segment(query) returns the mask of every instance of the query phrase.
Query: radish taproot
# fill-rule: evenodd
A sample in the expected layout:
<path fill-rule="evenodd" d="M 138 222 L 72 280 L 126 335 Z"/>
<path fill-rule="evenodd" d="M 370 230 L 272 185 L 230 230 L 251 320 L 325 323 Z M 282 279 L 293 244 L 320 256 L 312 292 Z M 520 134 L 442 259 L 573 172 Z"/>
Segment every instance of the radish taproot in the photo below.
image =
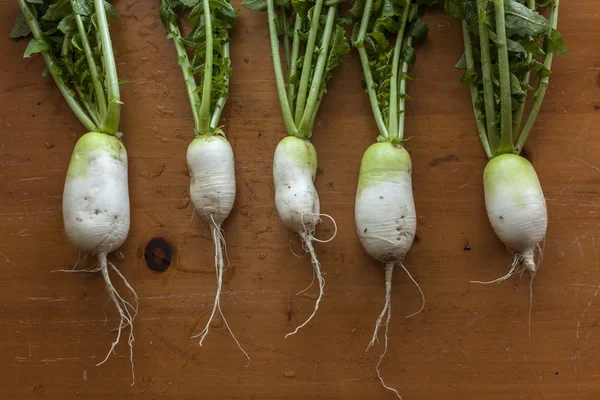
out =
<path fill-rule="evenodd" d="M 230 55 L 229 32 L 237 17 L 236 11 L 228 1 L 197 0 L 184 2 L 176 0 L 163 0 L 160 10 L 160 16 L 169 38 L 174 42 L 179 64 L 182 70 L 193 116 L 195 137 L 188 147 L 186 159 L 190 175 L 190 196 L 196 212 L 210 229 L 215 249 L 215 270 L 217 281 L 217 288 L 211 312 L 203 330 L 192 338 L 200 337 L 200 347 L 209 332 L 211 323 L 218 311 L 232 337 L 246 358 L 251 360 L 233 333 L 221 309 L 220 297 L 222 289 L 226 255 L 224 236 L 222 230 L 222 225 L 232 210 L 236 193 L 235 171 L 233 151 L 219 123 L 223 109 L 229 95 L 229 82 L 232 72 Z M 191 30 L 185 39 L 181 31 L 179 14 L 183 14 L 187 17 Z"/>
<path fill-rule="evenodd" d="M 299 235 L 306 250 L 310 255 L 314 273 L 318 280 L 319 292 L 312 314 L 288 336 L 295 334 L 309 323 L 317 312 L 324 290 L 323 273 L 313 245 L 315 238 L 315 231 L 323 216 L 332 218 L 320 212 L 319 198 L 314 184 L 317 168 L 317 153 L 310 140 L 321 101 L 326 91 L 326 85 L 334 69 L 342 64 L 343 57 L 350 49 L 337 14 L 337 1 L 330 4 L 324 0 L 315 0 L 309 8 L 305 2 L 277 2 L 273 0 L 244 0 L 243 5 L 251 10 L 267 12 L 271 49 L 277 90 L 288 136 L 280 141 L 275 151 L 273 169 L 276 208 L 284 226 Z M 281 30 L 283 39 L 284 57 L 288 78 L 286 83 L 279 48 L 279 34 Z"/>
<path fill-rule="evenodd" d="M 470 86 L 473 109 L 480 138 L 485 152 L 489 160 L 484 172 L 484 188 L 486 209 L 491 226 L 498 237 L 514 255 L 509 272 L 503 277 L 484 283 L 500 282 L 528 270 L 530 277 L 529 335 L 531 334 L 532 286 L 543 255 L 542 243 L 546 235 L 548 220 L 545 198 L 537 175 L 531 163 L 524 158 L 520 154 L 538 115 L 548 87 L 554 53 L 567 56 L 567 49 L 561 35 L 557 30 L 559 7 L 559 0 L 549 1 L 540 6 L 533 0 L 529 0 L 524 3 L 514 0 L 476 1 L 477 12 L 473 12 L 473 2 L 462 0 L 446 0 L 446 10 L 462 20 L 464 53 L 456 68 L 466 69 L 460 81 Z M 533 94 L 530 110 L 523 124 L 529 94 Z M 548 7 L 548 20 L 538 11 Z M 532 72 L 536 74 L 536 79 L 531 79 Z"/>
<path fill-rule="evenodd" d="M 84 270 L 74 268 L 66 272 L 100 272 L 104 278 L 109 297 L 117 308 L 120 318 L 117 335 L 107 355 L 97 366 L 106 362 L 120 340 L 123 329 L 130 328 L 128 340 L 133 379 L 135 383 L 133 360 L 133 322 L 138 312 L 138 299 L 136 293 L 119 270 L 107 259 L 107 255 L 121 247 L 128 235 L 130 224 L 127 155 L 119 130 L 120 110 L 121 106 L 119 85 L 107 17 L 118 19 L 118 15 L 112 6 L 104 0 L 77 2 L 62 0 L 50 2 L 32 2 L 18 0 L 22 11 L 11 33 L 11 37 L 33 36 L 25 52 L 25 57 L 41 52 L 49 72 L 69 106 L 88 131 L 76 142 L 67 173 L 63 196 L 63 215 L 65 230 L 68 238 L 81 252 L 97 257 L 98 265 Z M 109 274 L 109 268 L 121 278 L 134 297 L 134 304 L 124 299 L 113 286 Z"/>
<path fill-rule="evenodd" d="M 356 0 L 350 12 L 360 21 L 355 24 L 352 37 L 353 46 L 357 48 L 361 61 L 366 88 L 379 132 L 377 143 L 373 144 L 366 150 L 361 162 L 355 206 L 355 218 L 357 233 L 364 248 L 371 257 L 385 265 L 385 303 L 382 311 L 377 319 L 371 341 L 367 347 L 367 351 L 376 343 L 381 325 L 385 324 L 385 336 L 384 349 L 376 366 L 377 375 L 383 386 L 400 397 L 398 391 L 386 385 L 380 373 L 379 367 L 387 351 L 388 343 L 388 329 L 391 316 L 391 293 L 394 266 L 402 267 L 423 296 L 421 309 L 408 317 L 418 314 L 424 309 L 425 299 L 422 291 L 403 264 L 404 259 L 414 241 L 417 223 L 412 187 L 412 164 L 410 155 L 404 147 L 405 103 L 409 97 L 406 92 L 407 81 L 412 78 L 408 73 L 409 65 L 415 62 L 414 40 L 425 40 L 428 33 L 427 25 L 417 17 L 422 13 L 421 2 L 412 0 L 400 5 L 389 3 L 394 12 L 392 23 L 386 22 L 388 8 L 373 0 Z"/>

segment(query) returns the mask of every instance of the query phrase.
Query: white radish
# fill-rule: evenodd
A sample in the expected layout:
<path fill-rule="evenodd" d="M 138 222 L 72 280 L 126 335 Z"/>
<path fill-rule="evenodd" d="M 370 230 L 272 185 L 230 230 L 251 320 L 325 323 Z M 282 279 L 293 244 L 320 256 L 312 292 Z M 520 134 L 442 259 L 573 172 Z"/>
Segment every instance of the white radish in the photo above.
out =
<path fill-rule="evenodd" d="M 190 173 L 190 196 L 195 210 L 205 223 L 210 227 L 215 248 L 215 270 L 217 278 L 217 288 L 213 308 L 209 318 L 203 330 L 192 338 L 200 337 L 200 347 L 209 331 L 210 325 L 217 311 L 221 314 L 224 322 L 232 337 L 246 357 L 250 360 L 248 356 L 231 330 L 221 310 L 220 301 L 225 266 L 224 264 L 225 240 L 220 227 L 232 210 L 236 193 L 236 186 L 233 151 L 230 144 L 225 137 L 217 134 L 199 136 L 189 145 L 187 153 L 187 162 Z"/>
<path fill-rule="evenodd" d="M 125 241 L 129 231 L 130 219 L 126 150 L 120 139 L 122 134 L 119 130 L 121 108 L 120 91 L 107 15 L 118 18 L 114 9 L 108 1 L 98 0 L 86 2 L 85 18 L 75 10 L 74 2 L 63 2 L 60 6 L 62 15 L 71 18 L 72 26 L 65 40 L 54 40 L 53 32 L 64 31 L 61 26 L 66 19 L 49 17 L 48 2 L 18 1 L 33 38 L 23 56 L 28 57 L 33 53 L 40 52 L 46 64 L 46 71 L 51 75 L 69 107 L 88 131 L 76 143 L 69 166 L 63 196 L 63 214 L 65 230 L 70 241 L 80 250 L 98 258 L 98 266 L 83 270 L 71 269 L 61 271 L 72 272 L 100 272 L 104 278 L 109 296 L 119 312 L 120 320 L 116 338 L 104 360 L 96 365 L 103 364 L 109 357 L 120 340 L 122 330 L 129 327 L 130 332 L 128 341 L 133 380 L 135 384 L 133 357 L 133 322 L 138 312 L 138 297 L 121 272 L 107 258 L 108 254 L 118 249 Z M 123 280 L 125 285 L 133 294 L 135 305 L 123 299 L 111 282 L 108 270 L 109 266 Z M 77 68 L 73 68 L 73 60 L 77 60 Z"/>
<path fill-rule="evenodd" d="M 369 147 L 362 158 L 355 205 L 355 218 L 357 233 L 365 250 L 372 258 L 385 264 L 385 302 L 384 307 L 376 322 L 375 329 L 367 350 L 375 344 L 380 326 L 386 317 L 384 350 L 376 367 L 377 374 L 384 387 L 398 394 L 396 390 L 387 386 L 380 375 L 379 367 L 387 351 L 389 322 L 391 317 L 391 291 L 394 265 L 400 265 L 420 291 L 423 301 L 421 309 L 407 318 L 421 312 L 424 307 L 424 295 L 417 283 L 403 265 L 404 258 L 413 244 L 417 223 L 412 188 L 412 165 L 409 153 L 399 144 L 385 142 L 373 144 Z"/>
<path fill-rule="evenodd" d="M 519 155 L 511 154 L 504 154 L 492 158 L 488 163 L 484 171 L 484 183 L 485 201 L 488 217 L 494 231 L 499 238 L 514 255 L 509 272 L 502 277 L 489 282 L 473 281 L 473 283 L 489 284 L 502 282 L 514 275 L 519 274 L 526 270 L 530 273 L 529 336 L 530 332 L 533 297 L 533 281 L 543 257 L 543 250 L 541 244 L 546 235 L 548 222 L 546 203 L 542 188 L 535 170 L 529 161 Z"/>
<path fill-rule="evenodd" d="M 531 164 L 523 157 L 512 154 L 505 154 L 493 158 L 487 165 L 484 172 L 484 179 L 485 201 L 488 217 L 494 231 L 500 239 L 515 256 L 515 261 L 512 272 L 501 280 L 506 279 L 515 272 L 519 263 L 534 276 L 537 270 L 534 253 L 546 235 L 548 220 L 546 203 L 542 189 L 535 170 Z"/>
<path fill-rule="evenodd" d="M 324 241 L 314 238 L 315 230 L 321 216 L 329 217 L 334 224 L 333 218 L 320 212 L 319 198 L 314 183 L 317 166 L 317 155 L 314 147 L 310 142 L 319 108 L 326 91 L 327 83 L 333 76 L 332 71 L 343 63 L 343 56 L 350 50 L 344 29 L 338 22 L 337 3 L 318 0 L 308 13 L 299 11 L 296 7 L 283 7 L 274 0 L 260 2 L 244 0 L 242 4 L 251 10 L 267 12 L 271 50 L 276 85 L 283 118 L 288 136 L 280 141 L 275 152 L 273 169 L 276 207 L 283 225 L 300 235 L 305 250 L 310 254 L 314 272 L 319 284 L 319 294 L 312 314 L 287 337 L 296 333 L 310 322 L 317 312 L 323 293 L 325 284 L 320 264 L 313 246 L 313 241 L 328 242 L 336 236 L 337 228 L 331 239 Z M 284 74 L 279 41 L 280 32 L 279 21 L 283 24 L 284 57 L 288 75 L 287 83 Z"/>
<path fill-rule="evenodd" d="M 101 272 L 110 298 L 119 312 L 120 320 L 117 336 L 104 360 L 96 365 L 101 365 L 107 360 L 120 340 L 122 329 L 130 328 L 128 343 L 130 347 L 130 358 L 133 374 L 133 323 L 138 310 L 137 295 L 121 273 L 107 258 L 108 254 L 119 249 L 126 239 L 129 231 L 130 221 L 127 163 L 127 152 L 120 139 L 104 133 L 90 132 L 81 137 L 75 146 L 69 166 L 63 196 L 63 215 L 65 230 L 68 238 L 80 251 L 97 257 L 99 266 L 84 272 Z M 135 306 L 122 298 L 113 285 L 108 274 L 108 267 L 118 274 L 135 298 Z"/>
<path fill-rule="evenodd" d="M 195 211 L 210 228 L 215 249 L 215 269 L 217 280 L 217 287 L 214 304 L 208 320 L 203 330 L 192 338 L 200 337 L 200 347 L 208 334 L 217 309 L 233 339 L 249 361 L 251 360 L 233 333 L 221 309 L 220 298 L 222 289 L 226 255 L 226 245 L 221 226 L 232 210 L 236 193 L 234 158 L 232 148 L 218 124 L 229 94 L 229 80 L 232 74 L 228 31 L 233 25 L 236 14 L 234 7 L 227 0 L 218 4 L 208 0 L 202 0 L 193 4 L 183 4 L 177 1 L 166 0 L 161 3 L 160 13 L 164 27 L 169 31 L 169 38 L 173 40 L 178 57 L 178 63 L 182 70 L 194 120 L 196 137 L 188 147 L 187 162 L 190 174 L 190 195 Z M 185 40 L 182 34 L 179 15 L 187 14 L 192 34 Z M 212 15 L 211 19 L 192 17 L 200 8 L 205 15 Z"/>
<path fill-rule="evenodd" d="M 319 198 L 314 183 L 317 167 L 317 155 L 314 147 L 310 141 L 292 136 L 288 136 L 281 140 L 275 151 L 273 169 L 276 208 L 284 226 L 298 234 L 311 257 L 313 268 L 319 284 L 319 294 L 312 314 L 291 333 L 287 334 L 286 337 L 295 334 L 310 322 L 316 313 L 323 295 L 325 283 L 318 258 L 312 244 L 316 227 L 320 220 L 320 207 Z"/>

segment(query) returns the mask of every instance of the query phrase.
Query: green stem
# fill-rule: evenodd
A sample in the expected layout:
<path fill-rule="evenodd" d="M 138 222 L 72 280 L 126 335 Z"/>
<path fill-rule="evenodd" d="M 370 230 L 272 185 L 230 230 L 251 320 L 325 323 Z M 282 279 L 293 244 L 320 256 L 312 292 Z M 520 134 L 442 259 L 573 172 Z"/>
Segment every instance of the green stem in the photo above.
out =
<path fill-rule="evenodd" d="M 402 49 L 402 44 L 404 41 L 404 33 L 406 28 L 408 16 L 408 12 L 410 8 L 410 2 L 408 2 L 404 7 L 403 13 L 401 19 L 401 26 L 397 35 L 395 46 L 393 51 L 392 64 L 390 87 L 390 103 L 389 112 L 388 131 L 392 139 L 399 134 L 398 124 L 400 123 L 399 118 L 398 100 L 399 95 L 398 91 L 399 69 L 399 60 Z"/>
<path fill-rule="evenodd" d="M 336 10 L 335 6 L 329 6 L 327 13 L 327 17 L 320 50 L 315 68 L 315 72 L 312 79 L 310 90 L 306 103 L 305 111 L 304 111 L 300 125 L 298 129 L 303 136 L 308 137 L 313 119 L 313 114 L 316 112 L 319 95 L 321 89 L 324 73 L 329 52 L 330 43 L 336 15 Z"/>
<path fill-rule="evenodd" d="M 69 106 L 76 116 L 88 131 L 96 131 L 98 130 L 97 126 L 90 118 L 72 94 L 72 92 L 68 87 L 59 74 L 60 69 L 56 64 L 53 58 L 49 52 L 45 50 L 41 52 L 48 69 L 61 93 Z M 41 30 L 30 6 L 25 0 L 17 0 L 24 14 L 34 38 L 40 41 L 45 41 L 44 35 Z"/>
<path fill-rule="evenodd" d="M 374 82 L 369 64 L 368 56 L 365 47 L 364 42 L 366 38 L 366 34 L 372 8 L 373 0 L 366 0 L 357 39 L 354 46 L 357 47 L 359 54 L 365 80 L 366 90 L 368 94 L 372 110 L 380 135 L 387 139 L 390 138 L 378 104 L 377 94 L 374 88 Z"/>
<path fill-rule="evenodd" d="M 289 104 L 285 86 L 279 50 L 279 43 L 275 24 L 276 14 L 274 10 L 274 0 L 267 0 L 268 23 L 269 27 L 271 45 L 271 49 L 277 88 L 282 112 L 288 135 L 296 136 L 300 136 L 296 127 Z"/>
<path fill-rule="evenodd" d="M 226 87 L 225 94 L 218 99 L 215 106 L 210 124 L 211 132 L 215 130 L 218 126 L 220 118 L 228 97 L 230 80 L 228 77 L 225 85 Z M 227 58 L 229 67 L 231 66 L 230 51 L 230 46 L 229 41 L 223 45 L 223 57 Z"/>
<path fill-rule="evenodd" d="M 81 16 L 75 13 L 75 20 L 80 36 L 86 58 L 90 71 L 96 95 L 97 105 L 101 119 L 105 118 L 107 111 L 107 107 L 104 89 L 102 82 L 99 76 L 99 72 L 94 55 L 89 42 L 88 35 L 85 29 Z M 73 0 L 71 0 L 71 5 L 73 8 Z"/>
<path fill-rule="evenodd" d="M 191 67 L 188 54 L 182 40 L 181 32 L 178 26 L 170 22 L 169 27 L 170 31 L 176 50 L 178 57 L 178 62 L 182 70 L 189 99 L 191 106 L 194 122 L 194 126 L 195 134 L 200 134 L 201 130 L 201 125 L 200 121 L 199 108 L 201 104 L 200 98 L 197 92 L 197 85 Z"/>
<path fill-rule="evenodd" d="M 549 85 L 550 76 L 548 76 L 541 79 L 537 93 L 529 115 L 515 147 L 515 151 L 518 155 L 522 150 L 540 111 L 544 99 Z M 550 25 L 549 35 L 553 29 L 557 29 L 558 23 L 559 6 L 560 0 L 556 0 L 550 11 L 549 19 Z M 553 53 L 546 53 L 543 64 L 549 71 L 552 67 Z"/>
<path fill-rule="evenodd" d="M 293 110 L 295 105 L 296 85 L 291 82 L 291 78 L 297 73 L 297 63 L 300 43 L 299 32 L 302 26 L 302 19 L 300 15 L 296 14 L 291 55 L 290 66 L 288 70 L 289 75 L 288 84 L 288 97 L 291 110 Z"/>
<path fill-rule="evenodd" d="M 398 107 L 400 112 L 399 113 L 397 133 L 397 140 L 402 141 L 404 137 L 405 117 L 405 109 L 406 99 L 404 95 L 406 94 L 406 87 L 407 83 L 406 74 L 408 73 L 409 63 L 405 61 L 402 64 L 399 93 L 395 98 L 399 98 L 399 103 Z M 408 47 L 412 45 L 413 37 L 409 36 L 406 41 L 406 46 Z M 390 132 L 394 133 L 392 132 L 390 127 Z"/>
<path fill-rule="evenodd" d="M 523 116 L 526 104 L 528 89 L 524 88 L 525 93 L 523 102 L 519 104 L 519 107 L 515 113 L 515 116 L 513 122 L 513 131 L 515 134 L 518 133 L 521 126 Z M 531 71 L 529 69 L 525 74 L 523 78 L 523 82 L 529 84 Z M 536 0 L 529 0 L 528 7 L 532 10 L 536 10 Z M 528 53 L 526 60 L 527 64 L 531 63 L 533 59 L 533 53 Z M 529 37 L 530 41 L 533 38 Z"/>
<path fill-rule="evenodd" d="M 499 40 L 504 44 L 498 48 L 498 61 L 500 88 L 501 110 L 501 132 L 500 141 L 498 149 L 499 154 L 514 152 L 512 128 L 513 128 L 512 111 L 511 81 L 508 50 L 505 20 L 504 0 L 498 0 L 495 4 L 496 28 L 496 34 Z"/>
<path fill-rule="evenodd" d="M 312 136 L 312 135 L 314 128 L 315 123 L 319 108 L 325 93 L 326 93 L 326 88 L 324 87 L 320 89 L 318 100 L 314 109 L 313 115 L 312 116 L 312 120 L 310 125 L 310 129 L 308 137 L 309 140 Z"/>
<path fill-rule="evenodd" d="M 498 136 L 496 118 L 496 108 L 494 94 L 494 86 L 492 78 L 491 61 L 490 49 L 489 28 L 487 24 L 481 20 L 481 14 L 485 12 L 485 6 L 488 0 L 478 0 L 477 3 L 479 23 L 478 24 L 480 41 L 480 45 L 482 72 L 482 78 L 484 95 L 485 109 L 485 114 L 487 127 L 488 139 L 492 151 L 496 151 L 499 139 Z"/>
<path fill-rule="evenodd" d="M 286 12 L 286 5 L 282 6 L 281 5 L 282 21 L 283 36 L 284 52 L 284 56 L 286 63 L 286 65 L 288 72 L 291 68 L 290 46 L 289 35 L 289 25 L 288 16 Z"/>
<path fill-rule="evenodd" d="M 480 108 L 476 102 L 481 101 L 478 89 L 477 84 L 469 84 L 474 115 L 481 142 L 488 159 L 495 157 L 491 150 L 485 125 L 483 122 L 483 115 Z M 475 64 L 473 54 L 473 50 L 470 36 L 468 31 L 468 27 L 466 21 L 462 21 L 462 26 L 467 69 L 474 70 Z"/>
<path fill-rule="evenodd" d="M 104 0 L 94 0 L 98 29 L 100 34 L 103 57 L 103 70 L 105 74 L 106 83 L 108 95 L 108 109 L 106 114 L 100 127 L 100 131 L 108 134 L 115 135 L 118 131 L 119 127 L 121 102 L 120 99 L 120 90 L 113 50 L 108 23 L 104 6 Z"/>
<path fill-rule="evenodd" d="M 498 147 L 498 127 L 496 123 L 496 102 L 494 98 L 494 83 L 492 79 L 492 58 L 490 54 L 490 37 L 489 28 L 486 23 L 481 21 L 481 14 L 485 12 L 485 6 L 488 0 L 477 0 L 477 10 L 479 17 L 479 41 L 481 53 L 481 72 L 483 84 L 483 96 L 485 103 L 485 120 L 487 125 L 488 139 L 492 151 L 496 151 Z"/>
<path fill-rule="evenodd" d="M 210 129 L 210 121 L 211 117 L 210 112 L 211 95 L 213 60 L 213 37 L 212 18 L 209 0 L 202 0 L 203 2 L 205 28 L 206 36 L 204 68 L 204 80 L 202 88 L 202 101 L 199 114 L 200 122 L 200 127 L 199 134 L 208 134 Z"/>
<path fill-rule="evenodd" d="M 65 33 L 61 50 L 61 57 L 64 58 L 68 57 L 69 53 L 70 46 L 71 42 L 70 43 L 71 38 L 69 34 L 70 33 Z"/>
<path fill-rule="evenodd" d="M 301 77 L 299 85 L 299 92 L 296 100 L 295 117 L 295 123 L 299 126 L 303 117 L 306 104 L 306 99 L 313 58 L 316 38 L 319 28 L 321 11 L 323 3 L 323 0 L 316 0 L 312 15 L 311 25 L 305 51 Z"/>
<path fill-rule="evenodd" d="M 93 104 L 82 91 L 79 85 L 74 85 L 76 91 L 80 98 L 82 103 L 95 124 L 99 126 L 101 121 L 99 117 L 98 118 L 97 113 L 94 109 L 94 105 Z"/>

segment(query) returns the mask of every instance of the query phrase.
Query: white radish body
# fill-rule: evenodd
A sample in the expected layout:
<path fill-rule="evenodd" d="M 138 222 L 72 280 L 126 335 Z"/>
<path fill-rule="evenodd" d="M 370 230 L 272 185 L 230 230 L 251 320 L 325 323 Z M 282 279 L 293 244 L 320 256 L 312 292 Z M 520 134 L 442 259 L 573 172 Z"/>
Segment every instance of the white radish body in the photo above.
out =
<path fill-rule="evenodd" d="M 416 231 L 416 212 L 413 198 L 411 174 L 412 170 L 411 160 L 407 151 L 401 146 L 386 142 L 373 144 L 365 153 L 361 165 L 357 194 L 355 205 L 355 216 L 357 233 L 364 248 L 371 257 L 382 262 L 396 262 L 401 263 L 412 245 Z"/>
<path fill-rule="evenodd" d="M 107 254 L 118 249 L 124 242 L 128 234 L 130 225 L 130 216 L 127 169 L 127 153 L 121 141 L 114 137 L 100 133 L 90 132 L 80 138 L 75 147 L 69 167 L 63 195 L 63 214 L 65 230 L 68 238 L 77 248 L 91 255 L 102 253 Z"/>
<path fill-rule="evenodd" d="M 536 173 L 532 165 L 523 157 L 512 154 L 505 154 L 493 158 L 485 168 L 484 177 L 485 203 L 489 219 L 494 231 L 499 238 L 516 257 L 522 259 L 525 267 L 533 274 L 538 270 L 534 258 L 534 252 L 546 235 L 548 220 L 546 204 L 542 189 Z"/>
<path fill-rule="evenodd" d="M 107 360 L 120 340 L 122 329 L 130 328 L 128 343 L 130 347 L 130 359 L 133 375 L 133 322 L 138 312 L 138 297 L 121 272 L 106 258 L 108 254 L 118 249 L 126 240 L 130 225 L 130 211 L 128 187 L 127 153 L 121 141 L 115 137 L 104 133 L 89 132 L 79 139 L 74 149 L 67 173 L 63 196 L 63 216 L 66 233 L 70 241 L 80 250 L 97 257 L 99 266 L 83 272 L 101 272 L 106 284 L 109 296 L 118 310 L 120 317 L 117 336 L 104 360 L 96 365 L 101 365 Z M 134 306 L 119 295 L 111 282 L 108 271 L 109 267 L 122 279 L 135 298 Z M 81 271 L 73 269 L 67 272 L 76 272 Z"/>
<path fill-rule="evenodd" d="M 204 329 L 192 338 L 200 337 L 200 347 L 209 332 L 210 325 L 217 311 L 221 314 L 224 322 L 232 337 L 248 360 L 250 359 L 231 330 L 227 321 L 221 310 L 220 303 L 224 269 L 224 249 L 226 245 L 224 237 L 221 231 L 221 225 L 229 215 L 234 205 L 236 190 L 235 172 L 233 151 L 230 144 L 225 137 L 218 135 L 200 135 L 189 145 L 187 153 L 187 162 L 190 174 L 190 196 L 196 212 L 211 229 L 212 237 L 215 247 L 215 267 L 217 279 L 217 289 L 213 309 Z"/>
<path fill-rule="evenodd" d="M 310 322 L 316 313 L 323 295 L 325 281 L 322 276 L 320 264 L 312 244 L 316 227 L 320 220 L 320 207 L 319 198 L 314 183 L 317 167 L 317 155 L 314 147 L 309 141 L 292 136 L 288 136 L 280 141 L 275 151 L 273 169 L 275 192 L 275 203 L 280 218 L 285 226 L 299 235 L 304 243 L 306 250 L 310 253 L 312 265 L 319 284 L 319 295 L 316 301 L 314 310 L 307 320 L 285 337 L 295 334 Z"/>
<path fill-rule="evenodd" d="M 374 259 L 384 263 L 386 268 L 385 281 L 385 303 L 382 311 L 377 320 L 372 338 L 367 350 L 375 344 L 380 326 L 386 317 L 384 350 L 376 367 L 378 377 L 385 388 L 394 392 L 399 397 L 398 392 L 385 384 L 378 369 L 387 351 L 389 322 L 391 317 L 391 291 L 394 266 L 398 264 L 404 269 L 418 288 L 423 298 L 423 307 L 415 315 L 424 309 L 424 296 L 419 286 L 402 263 L 413 242 L 416 231 L 416 214 L 412 189 L 412 166 L 410 155 L 401 145 L 388 142 L 372 144 L 366 151 L 362 158 L 355 205 L 355 218 L 357 233 L 366 252 Z"/>
<path fill-rule="evenodd" d="M 301 236 L 307 232 L 312 234 L 319 221 L 320 207 L 319 198 L 314 184 L 317 166 L 317 156 L 313 145 L 307 140 L 303 140 L 293 136 L 289 136 L 280 141 L 275 151 L 273 168 L 275 191 L 275 202 L 278 213 L 284 225 Z"/>
<path fill-rule="evenodd" d="M 211 225 L 215 224 L 219 228 L 232 210 L 236 193 L 236 186 L 233 152 L 230 143 L 221 135 L 203 135 L 194 140 L 188 147 L 187 156 L 187 162 L 190 173 L 190 196 L 196 211 L 207 224 Z"/>

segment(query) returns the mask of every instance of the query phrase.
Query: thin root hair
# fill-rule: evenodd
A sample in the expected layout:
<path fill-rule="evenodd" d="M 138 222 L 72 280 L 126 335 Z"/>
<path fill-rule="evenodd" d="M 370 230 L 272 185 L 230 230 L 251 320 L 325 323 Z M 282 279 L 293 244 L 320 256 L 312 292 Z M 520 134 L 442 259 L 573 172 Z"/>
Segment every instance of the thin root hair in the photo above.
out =
<path fill-rule="evenodd" d="M 202 346 L 203 342 L 209 331 L 211 323 L 218 308 L 222 286 L 223 262 L 221 241 L 218 232 L 218 227 L 215 225 L 212 229 L 212 233 L 215 250 L 215 270 L 217 277 L 217 289 L 214 304 L 209 318 L 203 330 L 198 334 L 191 337 L 191 338 L 195 338 L 200 337 L 199 345 Z"/>
<path fill-rule="evenodd" d="M 242 352 L 244 354 L 248 361 L 246 367 L 250 366 L 251 360 L 248 354 L 243 348 L 231 329 L 221 309 L 220 303 L 219 301 L 218 308 L 219 312 L 221 316 L 223 319 L 224 323 L 233 339 L 236 343 L 238 347 Z"/>
<path fill-rule="evenodd" d="M 520 267 L 521 261 L 522 263 L 523 257 L 518 254 L 514 254 L 513 260 L 511 264 L 511 268 L 507 274 L 497 279 L 490 281 L 470 281 L 470 283 L 481 284 L 486 285 L 496 283 L 500 283 L 508 279 L 514 275 L 518 274 L 523 272 L 523 267 Z"/>
<path fill-rule="evenodd" d="M 387 316 L 385 324 L 384 341 L 384 349 L 382 353 L 379 358 L 376 368 L 377 376 L 381 383 L 384 388 L 395 393 L 398 398 L 402 400 L 402 398 L 399 393 L 396 389 L 389 386 L 385 383 L 381 375 L 379 368 L 383 360 L 383 359 L 387 352 L 388 346 L 388 336 L 389 324 L 391 317 L 391 304 L 387 309 Z"/>
<path fill-rule="evenodd" d="M 394 266 L 394 262 L 390 262 L 386 264 L 385 271 L 385 302 L 383 310 L 379 316 L 376 321 L 375 327 L 372 338 L 367 347 L 365 351 L 366 352 L 378 342 L 378 333 L 384 317 L 387 312 L 388 318 L 388 323 L 391 315 L 390 311 L 391 305 L 391 292 L 393 272 Z M 386 335 L 387 333 L 387 326 L 386 328 Z"/>
<path fill-rule="evenodd" d="M 336 237 L 338 230 L 337 224 L 334 218 L 328 214 L 322 214 L 319 214 L 319 217 L 323 216 L 326 217 L 331 220 L 334 226 L 334 231 L 332 235 L 329 239 L 321 240 L 313 236 L 312 240 L 321 243 L 326 243 L 330 242 Z"/>
<path fill-rule="evenodd" d="M 212 229 L 212 235 L 215 248 L 215 270 L 217 277 L 217 290 L 215 296 L 214 304 L 209 318 L 203 330 L 198 334 L 191 337 L 192 338 L 200 337 L 199 344 L 202 348 L 204 340 L 208 334 L 210 329 L 210 325 L 213 320 L 217 309 L 224 323 L 233 339 L 236 343 L 238 347 L 243 353 L 249 362 L 246 366 L 250 366 L 250 358 L 247 352 L 243 348 L 230 327 L 222 311 L 220 304 L 220 300 L 223 282 L 223 274 L 225 269 L 224 265 L 223 250 L 226 249 L 226 242 L 221 229 L 215 221 L 211 214 L 211 219 L 213 224 Z"/>
<path fill-rule="evenodd" d="M 299 259 L 303 258 L 304 257 L 297 254 L 296 254 L 292 248 L 292 239 L 290 238 L 288 245 L 291 252 L 295 257 Z M 305 250 L 304 248 L 304 244 L 303 247 L 304 251 Z"/>
<path fill-rule="evenodd" d="M 112 263 L 107 263 L 107 253 L 99 253 L 98 259 L 109 296 L 120 314 L 120 321 L 117 329 L 117 335 L 110 348 L 105 358 L 95 366 L 100 366 L 106 362 L 114 351 L 115 347 L 120 341 L 122 330 L 129 327 L 130 331 L 128 339 L 128 344 L 130 348 L 130 359 L 132 374 L 132 387 L 135 383 L 135 377 L 133 357 L 133 345 L 134 341 L 133 322 L 137 314 L 138 308 L 138 297 L 134 290 L 125 278 Z M 129 290 L 133 293 L 135 300 L 135 307 L 123 299 L 114 287 L 110 279 L 108 268 L 109 265 L 118 275 L 123 281 Z"/>
<path fill-rule="evenodd" d="M 410 279 L 415 285 L 419 291 L 421 295 L 422 299 L 422 303 L 421 307 L 418 311 L 411 314 L 405 317 L 407 319 L 417 315 L 421 313 L 425 308 L 425 297 L 423 292 L 420 286 L 412 276 L 405 266 L 401 263 L 400 264 L 400 265 L 406 273 Z"/>
<path fill-rule="evenodd" d="M 316 253 L 312 244 L 313 237 L 311 233 L 306 232 L 301 235 L 301 237 L 307 249 L 310 254 L 314 273 L 318 279 L 319 287 L 319 295 L 316 301 L 314 309 L 312 313 L 306 321 L 300 325 L 292 332 L 287 334 L 285 337 L 286 338 L 297 333 L 301 329 L 309 323 L 316 314 L 319 307 L 320 302 L 323 296 L 325 283 L 321 269 L 320 263 L 317 257 Z"/>

